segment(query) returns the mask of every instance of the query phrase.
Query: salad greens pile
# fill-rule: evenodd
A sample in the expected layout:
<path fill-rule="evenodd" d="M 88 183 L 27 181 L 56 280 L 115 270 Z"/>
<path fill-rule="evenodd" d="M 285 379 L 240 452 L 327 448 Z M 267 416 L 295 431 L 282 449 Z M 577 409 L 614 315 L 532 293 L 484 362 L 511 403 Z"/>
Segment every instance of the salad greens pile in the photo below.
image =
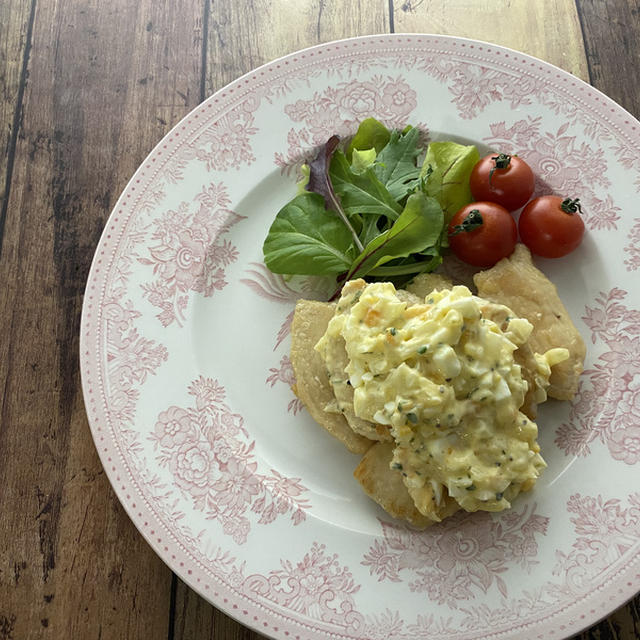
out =
<path fill-rule="evenodd" d="M 340 149 L 340 138 L 332 136 L 311 163 L 303 167 L 304 180 L 299 184 L 299 193 L 278 212 L 263 245 L 265 264 L 272 272 L 282 274 L 334 276 L 339 284 L 354 278 L 368 276 L 399 282 L 425 271 L 433 271 L 442 261 L 442 251 L 447 245 L 447 224 L 458 209 L 472 201 L 468 178 L 479 157 L 476 147 L 449 142 L 431 142 L 425 150 L 421 147 L 419 129 L 408 125 L 403 131 L 391 131 L 375 119 L 369 118 L 361 123 L 355 135 L 345 149 Z"/>

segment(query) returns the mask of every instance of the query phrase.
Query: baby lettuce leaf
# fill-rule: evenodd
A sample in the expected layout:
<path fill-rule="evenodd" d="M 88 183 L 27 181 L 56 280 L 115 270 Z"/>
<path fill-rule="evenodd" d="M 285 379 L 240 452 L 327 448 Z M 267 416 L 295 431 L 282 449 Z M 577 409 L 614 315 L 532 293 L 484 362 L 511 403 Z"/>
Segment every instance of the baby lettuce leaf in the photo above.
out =
<path fill-rule="evenodd" d="M 346 156 L 351 161 L 353 149 L 364 150 L 374 148 L 378 154 L 390 140 L 391 133 L 384 125 L 374 118 L 367 118 L 361 122 L 355 135 L 347 148 Z"/>
<path fill-rule="evenodd" d="M 364 150 L 354 149 L 351 158 L 351 170 L 357 174 L 361 174 L 371 167 L 372 167 L 376 159 L 377 155 L 375 148 Z"/>
<path fill-rule="evenodd" d="M 414 276 L 422 272 L 431 272 L 443 262 L 443 258 L 436 247 L 432 247 L 430 253 L 428 249 L 418 254 L 421 260 L 407 259 L 408 260 L 392 261 L 394 264 L 388 263 L 371 270 L 368 275 L 386 279 L 392 279 L 396 280 L 402 276 Z M 404 281 L 408 278 L 402 278 Z"/>
<path fill-rule="evenodd" d="M 436 198 L 442 207 L 445 215 L 445 221 L 448 222 L 459 209 L 473 200 L 469 184 L 469 180 L 472 169 L 479 159 L 479 153 L 474 145 L 466 146 L 453 142 L 430 142 L 420 175 L 425 178 L 425 190 L 428 195 Z"/>
<path fill-rule="evenodd" d="M 335 135 L 328 139 L 317 155 L 309 165 L 309 178 L 305 187 L 308 191 L 320 194 L 324 200 L 326 208 L 334 211 L 342 221 L 344 225 L 349 231 L 358 250 L 362 251 L 363 247 L 344 210 L 340 200 L 335 193 L 333 185 L 329 175 L 329 170 L 334 152 L 335 152 L 340 141 L 339 136 Z"/>
<path fill-rule="evenodd" d="M 355 260 L 347 275 L 347 280 L 356 277 L 362 277 L 376 268 L 397 258 L 405 258 L 411 254 L 421 252 L 437 244 L 440 238 L 444 221 L 442 209 L 437 201 L 421 192 L 417 192 L 409 196 L 405 207 L 401 214 L 390 229 L 382 233 L 369 242 L 362 253 Z"/>
<path fill-rule="evenodd" d="M 442 262 L 441 249 L 446 243 L 446 223 L 460 207 L 472 200 L 467 180 L 478 157 L 477 149 L 450 142 L 430 143 L 421 169 L 417 164 L 419 150 L 419 131 L 413 127 L 391 132 L 379 122 L 371 118 L 362 122 L 346 153 L 339 149 L 339 136 L 332 136 L 305 169 L 305 174 L 299 186 L 303 191 L 278 212 L 263 245 L 265 263 L 273 273 L 334 276 L 338 284 L 355 277 L 369 276 L 400 281 L 423 271 L 431 271 Z"/>
<path fill-rule="evenodd" d="M 363 247 L 381 233 L 381 231 L 378 226 L 379 217 L 374 216 L 362 216 L 362 223 L 359 235 Z"/>
<path fill-rule="evenodd" d="M 309 177 L 306 186 L 306 190 L 317 193 L 323 196 L 326 208 L 336 210 L 341 207 L 338 202 L 331 182 L 328 176 L 331 159 L 338 146 L 340 139 L 338 135 L 332 135 L 320 149 L 317 155 L 309 164 Z"/>
<path fill-rule="evenodd" d="M 351 232 L 336 214 L 325 209 L 325 203 L 322 196 L 316 193 L 305 193 L 297 196 L 280 210 L 271 226 L 263 246 L 265 264 L 272 272 L 282 274 L 317 275 L 336 275 L 349 270 L 356 255 Z"/>
<path fill-rule="evenodd" d="M 392 197 L 397 201 L 401 201 L 407 194 L 413 192 L 418 185 L 421 171 L 416 165 L 416 158 L 419 153 L 418 143 L 419 139 L 419 130 L 414 127 L 408 127 L 406 132 L 393 131 L 388 143 L 379 153 L 376 160 L 375 172 L 380 181 L 384 184 Z"/>
<path fill-rule="evenodd" d="M 335 191 L 340 197 L 343 209 L 348 217 L 356 215 L 383 215 L 392 220 L 396 220 L 403 209 L 401 205 L 393 198 L 374 172 L 373 167 L 359 174 L 352 171 L 349 161 L 343 152 L 336 150 L 331 161 L 329 177 Z"/>

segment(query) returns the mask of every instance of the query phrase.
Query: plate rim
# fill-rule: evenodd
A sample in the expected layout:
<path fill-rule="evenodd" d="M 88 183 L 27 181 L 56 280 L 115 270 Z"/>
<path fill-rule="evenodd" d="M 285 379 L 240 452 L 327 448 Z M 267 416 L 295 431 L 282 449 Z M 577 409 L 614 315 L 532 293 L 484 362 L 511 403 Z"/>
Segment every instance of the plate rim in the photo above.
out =
<path fill-rule="evenodd" d="M 328 51 L 335 46 L 363 42 L 375 43 L 375 39 L 387 45 L 406 40 L 418 45 L 418 40 L 440 40 L 484 46 L 488 49 L 508 52 L 542 66 L 583 86 L 589 94 L 598 96 L 602 102 L 618 114 L 623 114 L 632 122 L 639 123 L 636 117 L 601 91 L 575 75 L 535 56 L 501 45 L 478 39 L 432 33 L 399 32 L 372 34 L 332 40 L 307 47 L 288 53 L 258 66 L 218 89 L 178 120 L 154 146 L 137 168 L 122 190 L 107 219 L 94 253 L 84 292 L 80 328 L 79 355 L 82 393 L 92 438 L 102 465 L 119 502 L 138 531 L 153 550 L 176 576 L 214 606 L 241 624 L 261 634 L 265 634 L 266 629 L 234 607 L 235 603 L 213 596 L 185 566 L 176 566 L 177 560 L 171 557 L 154 533 L 141 525 L 139 516 L 125 497 L 126 491 L 119 478 L 116 466 L 98 443 L 97 425 L 90 412 L 92 391 L 89 380 L 89 367 L 84 355 L 93 344 L 89 342 L 88 330 L 91 320 L 91 306 L 87 302 L 91 296 L 90 286 L 97 280 L 98 254 L 111 230 L 116 213 L 123 203 L 125 196 L 141 175 L 143 166 L 154 157 L 165 142 L 178 132 L 190 118 L 227 93 L 243 86 L 251 76 L 303 54 Z M 566 638 L 595 624 L 632 599 L 640 592 L 631 586 L 600 613 L 590 614 L 576 624 L 568 624 L 561 636 Z M 290 623 L 304 627 L 303 621 L 289 620 Z M 563 614 L 556 613 L 550 617 L 554 619 Z M 505 632 L 498 632 L 494 637 L 501 637 Z M 274 611 L 267 611 L 266 617 L 273 615 Z M 323 633 L 318 629 L 313 629 L 314 634 Z M 281 638 L 280 634 L 268 637 Z"/>

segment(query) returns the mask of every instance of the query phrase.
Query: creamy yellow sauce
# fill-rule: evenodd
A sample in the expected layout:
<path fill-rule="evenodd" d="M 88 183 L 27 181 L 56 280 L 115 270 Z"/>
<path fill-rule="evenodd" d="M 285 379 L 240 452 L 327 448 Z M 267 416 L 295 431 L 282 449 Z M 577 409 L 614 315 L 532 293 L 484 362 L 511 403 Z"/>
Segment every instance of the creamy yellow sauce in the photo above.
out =
<path fill-rule="evenodd" d="M 501 327 L 487 316 L 491 303 L 474 296 L 464 285 L 432 293 L 422 303 L 410 305 L 398 298 L 394 286 L 389 283 L 367 284 L 359 280 L 347 284 L 325 334 L 315 348 L 326 358 L 331 352 L 326 343 L 340 336 L 345 340 L 348 362 L 345 370 L 354 391 L 353 404 L 355 416 L 388 427 L 396 443 L 392 467 L 400 472 L 417 508 L 426 515 L 431 511 L 429 501 L 442 499 L 443 488 L 467 511 L 505 509 L 519 492 L 531 489 L 545 465 L 537 440 L 537 425 L 520 412 L 527 388 L 519 365 L 514 362 L 514 351 L 527 340 L 532 330 L 532 324 L 510 312 Z M 541 388 L 547 385 L 551 366 L 568 356 L 565 349 L 555 349 L 536 357 L 538 368 L 535 374 Z"/>

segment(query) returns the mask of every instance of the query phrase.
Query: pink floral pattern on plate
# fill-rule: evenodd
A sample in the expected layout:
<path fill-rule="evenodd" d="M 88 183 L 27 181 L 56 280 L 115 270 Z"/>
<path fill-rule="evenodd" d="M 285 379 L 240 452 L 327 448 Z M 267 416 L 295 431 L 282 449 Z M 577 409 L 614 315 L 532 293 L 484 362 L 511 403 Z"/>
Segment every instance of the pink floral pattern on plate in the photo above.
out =
<path fill-rule="evenodd" d="M 455 608 L 463 601 L 472 599 L 477 590 L 485 592 L 495 583 L 500 593 L 506 598 L 509 589 L 501 576 L 511 565 L 518 565 L 527 571 L 537 562 L 538 545 L 535 534 L 545 535 L 548 524 L 548 518 L 535 513 L 535 504 L 530 508 L 514 509 L 495 519 L 487 511 L 474 514 L 459 513 L 423 533 L 414 531 L 403 525 L 381 521 L 384 540 L 376 540 L 362 562 L 379 581 L 401 582 L 403 574 L 408 572 L 413 579 L 409 584 L 410 591 L 426 592 L 430 600 Z"/>
<path fill-rule="evenodd" d="M 628 184 L 640 189 L 640 127 L 630 116 L 575 78 L 516 52 L 454 38 L 405 34 L 364 38 L 316 47 L 254 71 L 206 101 L 173 129 L 142 165 L 119 200 L 98 247 L 85 297 L 81 341 L 83 389 L 95 443 L 117 494 L 150 544 L 181 577 L 216 605 L 271 637 L 316 640 L 332 635 L 345 640 L 507 639 L 569 636 L 630 598 L 639 581 L 640 498 L 628 490 L 637 484 L 638 446 L 637 296 L 632 272 L 640 268 L 640 225 Z M 349 135 L 363 115 L 374 115 L 391 125 L 418 124 L 423 111 L 432 123 L 451 122 L 451 136 L 486 142 L 531 155 L 542 188 L 580 190 L 592 242 L 586 253 L 606 255 L 606 268 L 585 279 L 583 289 L 560 287 L 571 314 L 584 320 L 593 335 L 578 401 L 557 431 L 558 445 L 575 459 L 552 457 L 563 482 L 535 489 L 540 511 L 524 499 L 509 514 L 458 516 L 421 535 L 391 522 L 379 525 L 355 483 L 342 480 L 345 451 L 319 458 L 301 446 L 309 419 L 291 397 L 292 372 L 286 345 L 295 297 L 327 298 L 312 280 L 295 281 L 271 275 L 261 263 L 260 243 L 272 218 L 271 191 L 311 150 L 336 131 Z M 600 486 L 589 494 L 582 479 L 594 469 L 585 455 L 599 440 L 611 454 L 599 457 Z M 281 407 L 266 428 L 253 411 L 262 404 Z M 219 334 L 207 335 L 207 315 L 214 306 Z M 464 275 L 460 264 L 446 265 L 455 276 Z M 291 440 L 277 436 L 302 425 Z"/>
<path fill-rule="evenodd" d="M 284 383 L 290 390 L 295 384 L 295 376 L 292 364 L 289 356 L 285 354 L 281 358 L 279 366 L 270 368 L 266 383 L 272 387 L 278 382 Z M 291 412 L 295 415 L 304 408 L 302 402 L 299 398 L 295 397 L 288 402 L 287 411 Z"/>
<path fill-rule="evenodd" d="M 493 608 L 486 605 L 465 606 L 461 609 L 467 614 L 461 623 L 467 629 L 472 629 L 478 624 L 490 619 L 498 627 L 516 624 L 524 618 L 534 615 L 536 611 L 563 602 L 571 604 L 588 592 L 621 561 L 629 550 L 637 546 L 640 532 L 640 494 L 634 493 L 628 496 L 628 507 L 624 508 L 621 500 L 573 494 L 567 502 L 567 510 L 576 535 L 571 550 L 567 553 L 558 548 L 555 553 L 555 564 L 552 571 L 553 579 L 546 582 L 536 589 L 526 589 L 521 597 L 505 601 L 501 607 Z"/>
<path fill-rule="evenodd" d="M 355 582 L 351 571 L 345 566 L 340 566 L 337 554 L 327 555 L 325 545 L 314 542 L 311 549 L 300 562 L 294 563 L 289 560 L 281 560 L 281 568 L 270 572 L 267 576 L 257 574 L 248 577 L 244 582 L 244 590 L 257 594 L 262 598 L 286 609 L 294 611 L 305 617 L 340 626 L 345 630 L 356 631 L 362 622 L 362 615 L 356 611 L 353 596 L 361 588 Z"/>
<path fill-rule="evenodd" d="M 185 312 L 189 298 L 188 293 L 192 291 L 209 297 L 226 286 L 225 269 L 238 258 L 238 251 L 232 242 L 224 238 L 232 226 L 243 218 L 228 208 L 230 201 L 223 184 L 211 184 L 196 195 L 194 203 L 182 202 L 176 209 L 164 212 L 157 220 L 151 237 L 155 244 L 148 247 L 148 257 L 139 257 L 137 261 L 146 266 L 151 266 L 155 279 L 143 285 L 144 295 L 152 305 L 161 310 L 156 316 L 165 328 L 174 322 L 181 326 L 186 319 Z"/>
<path fill-rule="evenodd" d="M 516 110 L 533 105 L 543 107 L 553 114 L 562 118 L 568 123 L 583 128 L 587 137 L 601 143 L 612 140 L 612 133 L 601 118 L 595 117 L 581 106 L 579 101 L 569 99 L 561 92 L 553 89 L 549 79 L 541 74 L 515 72 L 511 69 L 502 69 L 496 66 L 493 61 L 460 60 L 438 56 L 429 57 L 421 56 L 408 56 L 397 64 L 406 68 L 416 68 L 447 86 L 451 96 L 451 102 L 457 109 L 459 117 L 463 119 L 473 119 L 482 113 L 491 105 L 499 102 L 509 106 L 505 111 Z M 623 143 L 619 149 L 620 156 L 627 161 L 637 163 L 632 146 Z"/>
<path fill-rule="evenodd" d="M 640 267 L 640 218 L 636 218 L 629 234 L 628 239 L 629 243 L 624 248 L 624 252 L 628 254 L 628 256 L 624 262 L 628 271 L 637 271 Z"/>
<path fill-rule="evenodd" d="M 556 549 L 552 578 L 533 590 L 525 589 L 521 597 L 511 598 L 497 585 L 501 598 L 499 606 L 480 604 L 459 584 L 468 581 L 484 592 L 505 571 L 498 568 L 512 556 L 523 569 L 528 570 L 535 564 L 536 548 L 535 535 L 546 535 L 548 519 L 535 513 L 535 504 L 508 514 L 509 520 L 501 525 L 499 519 L 492 523 L 490 514 L 484 514 L 479 530 L 474 531 L 474 517 L 467 514 L 456 517 L 460 527 L 449 527 L 446 523 L 424 532 L 416 532 L 403 525 L 381 522 L 388 554 L 398 560 L 397 571 L 418 568 L 427 573 L 434 562 L 443 575 L 435 577 L 438 585 L 428 596 L 439 595 L 450 601 L 447 606 L 462 613 L 458 620 L 447 614 L 418 613 L 413 622 L 389 607 L 378 613 L 363 614 L 356 606 L 355 597 L 361 589 L 348 566 L 341 566 L 337 554 L 327 555 L 325 545 L 314 542 L 309 552 L 297 563 L 281 558 L 280 568 L 246 577 L 242 569 L 233 567 L 234 558 L 224 558 L 230 578 L 247 594 L 256 594 L 269 601 L 297 612 L 307 620 L 313 619 L 334 624 L 354 637 L 369 640 L 413 640 L 421 638 L 475 637 L 468 632 L 490 623 L 496 634 L 536 615 L 540 608 L 558 606 L 563 600 L 571 602 L 591 591 L 594 580 L 605 574 L 637 544 L 640 533 L 640 493 L 628 495 L 628 506 L 623 505 L 621 500 L 575 494 L 568 499 L 567 508 L 576 538 L 569 551 Z M 362 565 L 371 566 L 366 555 Z M 441 559 L 446 567 L 437 564 Z M 498 534 L 494 542 L 491 534 Z"/>
<path fill-rule="evenodd" d="M 534 534 L 546 534 L 548 519 L 535 514 L 535 507 L 510 514 L 511 521 L 504 526 L 508 533 L 501 532 L 495 544 L 486 538 L 487 527 L 481 525 L 477 533 L 473 528 L 473 518 L 466 515 L 461 517 L 465 522 L 460 533 L 456 528 L 418 533 L 401 526 L 382 523 L 385 543 L 391 556 L 384 563 L 399 561 L 398 570 L 410 569 L 419 563 L 423 573 L 432 570 L 431 562 L 443 561 L 450 569 L 435 576 L 436 586 L 429 586 L 429 594 L 451 599 L 449 606 L 459 610 L 462 615 L 457 621 L 450 615 L 418 614 L 413 623 L 402 618 L 397 611 L 388 608 L 383 613 L 366 616 L 363 637 L 372 640 L 406 640 L 422 638 L 476 637 L 468 633 L 481 626 L 491 625 L 494 634 L 509 630 L 535 616 L 541 608 L 558 606 L 560 602 L 574 602 L 592 589 L 594 583 L 620 561 L 629 550 L 637 545 L 640 532 L 640 493 L 629 495 L 626 509 L 621 500 L 575 494 L 568 499 L 567 508 L 576 536 L 570 551 L 556 550 L 552 578 L 535 589 L 526 588 L 520 597 L 511 597 L 498 588 L 502 597 L 498 607 L 476 601 L 459 583 L 474 584 L 478 589 L 486 591 L 485 585 L 497 557 L 511 554 L 509 547 L 512 540 L 518 549 L 515 553 L 516 562 L 526 569 L 531 567 L 532 558 L 536 556 Z M 398 542 L 400 536 L 408 536 L 409 543 L 401 546 Z M 493 553 L 483 556 L 483 549 L 493 549 Z M 537 638 L 534 634 L 518 637 Z M 424 548 L 428 550 L 425 556 L 420 555 Z M 454 566 L 452 562 L 460 563 L 463 568 Z M 366 555 L 363 564 L 369 564 Z M 486 522 L 492 519 L 486 514 Z"/>
<path fill-rule="evenodd" d="M 322 93 L 316 92 L 311 99 L 302 100 L 286 105 L 284 111 L 293 122 L 303 123 L 303 127 L 290 129 L 287 137 L 288 149 L 285 154 L 279 152 L 275 154 L 276 165 L 287 174 L 294 167 L 307 160 L 310 153 L 315 147 L 327 141 L 329 131 L 342 136 L 352 135 L 361 121 L 367 117 L 374 116 L 391 128 L 403 128 L 408 122 L 410 115 L 417 106 L 415 90 L 399 76 L 374 76 L 371 80 L 343 82 L 328 88 Z"/>
<path fill-rule="evenodd" d="M 568 422 L 561 425 L 557 431 L 556 443 L 568 455 L 587 456 L 591 451 L 590 444 L 597 439 L 606 444 L 612 457 L 629 465 L 640 463 L 640 311 L 628 308 L 623 302 L 628 297 L 628 292 L 614 288 L 607 293 L 601 292 L 594 307 L 586 307 L 583 319 L 592 332 L 591 343 L 603 342 L 606 346 L 593 367 L 584 371 L 579 391 L 572 407 Z"/>
<path fill-rule="evenodd" d="M 514 82 L 512 74 L 481 64 L 461 64 L 459 60 L 436 58 L 419 61 L 420 69 L 447 85 L 452 97 L 451 103 L 457 108 L 459 117 L 466 119 L 473 118 L 483 111 L 492 103 L 499 101 L 508 102 L 512 110 L 533 102 L 533 95 L 539 91 L 540 79 L 532 77 L 519 79 L 519 82 Z"/>
<path fill-rule="evenodd" d="M 195 158 L 204 163 L 208 171 L 226 170 L 255 162 L 255 156 L 250 143 L 250 137 L 256 134 L 258 130 L 255 126 L 254 114 L 260 103 L 254 99 L 248 99 L 200 133 L 193 145 Z"/>
<path fill-rule="evenodd" d="M 251 263 L 240 282 L 251 290 L 254 294 L 265 299 L 290 304 L 301 298 L 326 300 L 333 288 L 332 283 L 323 278 L 308 276 L 285 277 L 281 275 L 272 273 L 263 263 Z"/>
<path fill-rule="evenodd" d="M 289 514 L 295 526 L 305 520 L 305 509 L 309 507 L 309 501 L 301 495 L 306 491 L 299 478 L 286 478 L 272 468 L 270 476 L 258 473 L 254 454 L 255 442 L 250 439 L 241 416 L 232 412 L 224 402 L 225 391 L 216 380 L 201 377 L 190 385 L 189 394 L 195 398 L 195 406 L 184 408 L 172 406 L 159 414 L 154 431 L 150 437 L 159 453 L 156 458 L 159 466 L 170 470 L 176 487 L 191 500 L 195 509 L 206 513 L 208 519 L 216 519 L 222 523 L 224 533 L 232 536 L 237 544 L 243 544 L 252 526 L 247 514 L 248 510 L 258 515 L 257 524 L 270 524 L 280 515 Z"/>
<path fill-rule="evenodd" d="M 134 309 L 131 300 L 121 301 L 114 297 L 104 301 L 104 311 L 106 320 L 107 348 L 106 358 L 108 370 L 108 378 L 111 390 L 111 401 L 108 409 L 110 418 L 120 430 L 129 429 L 134 419 L 141 386 L 146 382 L 148 376 L 153 374 L 169 356 L 165 346 L 143 337 L 133 324 L 142 315 Z"/>
<path fill-rule="evenodd" d="M 260 97 L 253 95 L 242 101 L 217 119 L 200 129 L 190 142 L 183 146 L 182 153 L 172 156 L 163 169 L 162 178 L 168 184 L 177 184 L 185 180 L 188 167 L 194 161 L 203 166 L 206 172 L 227 172 L 232 169 L 251 165 L 256 159 L 251 140 L 258 132 L 255 122 L 255 113 L 260 105 Z"/>

